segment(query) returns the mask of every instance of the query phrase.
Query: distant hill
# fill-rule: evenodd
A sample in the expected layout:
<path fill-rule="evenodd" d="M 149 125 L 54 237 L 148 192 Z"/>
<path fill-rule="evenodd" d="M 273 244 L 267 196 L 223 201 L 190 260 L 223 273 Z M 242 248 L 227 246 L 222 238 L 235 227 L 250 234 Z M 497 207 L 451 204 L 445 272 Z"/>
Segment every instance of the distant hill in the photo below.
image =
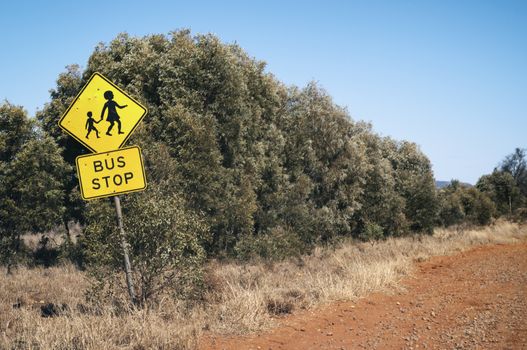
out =
<path fill-rule="evenodd" d="M 437 181 L 435 182 L 436 188 L 441 189 L 450 185 L 451 181 Z M 468 183 L 460 182 L 461 186 L 469 187 L 473 187 L 473 185 Z"/>

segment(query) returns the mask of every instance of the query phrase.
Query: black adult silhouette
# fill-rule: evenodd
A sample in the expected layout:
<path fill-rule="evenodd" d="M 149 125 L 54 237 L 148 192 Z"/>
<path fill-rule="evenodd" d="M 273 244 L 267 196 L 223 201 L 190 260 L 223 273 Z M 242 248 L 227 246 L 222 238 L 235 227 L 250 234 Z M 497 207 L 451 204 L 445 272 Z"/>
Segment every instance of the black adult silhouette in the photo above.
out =
<path fill-rule="evenodd" d="M 99 132 L 96 127 L 95 129 L 94 123 L 98 123 L 92 116 L 92 112 L 91 111 L 87 112 L 87 121 L 85 127 L 88 131 L 86 135 L 87 140 L 91 131 L 95 131 L 97 139 L 98 137 L 99 139 Z"/>
<path fill-rule="evenodd" d="M 111 123 L 106 133 L 106 135 L 112 136 L 110 132 L 116 122 L 118 126 L 118 134 L 124 134 L 121 130 L 121 125 L 120 118 L 117 112 L 116 107 L 121 109 L 127 107 L 127 105 L 121 106 L 119 105 L 113 100 L 114 96 L 112 91 L 109 90 L 104 93 L 104 98 L 108 101 L 104 105 L 101 115 L 100 121 L 103 119 L 106 109 L 108 109 L 108 114 L 106 120 Z"/>

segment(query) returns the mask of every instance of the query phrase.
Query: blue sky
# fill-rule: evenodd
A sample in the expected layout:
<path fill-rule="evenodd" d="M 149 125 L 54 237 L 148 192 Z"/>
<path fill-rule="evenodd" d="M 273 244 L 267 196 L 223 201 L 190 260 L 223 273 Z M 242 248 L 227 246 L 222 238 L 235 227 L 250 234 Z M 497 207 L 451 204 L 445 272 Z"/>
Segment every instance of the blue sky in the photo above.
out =
<path fill-rule="evenodd" d="M 474 184 L 481 174 L 488 173 L 516 147 L 527 148 L 527 1 L 330 1 L 119 1 L 19 1 L 0 2 L 0 98 L 22 106 L 32 115 L 49 100 L 49 91 L 66 65 L 76 63 L 84 67 L 97 42 L 110 42 L 118 33 L 126 31 L 135 37 L 189 27 L 194 33 L 214 33 L 225 42 L 236 42 L 254 57 L 267 62 L 267 69 L 283 82 L 300 86 L 314 80 L 327 90 L 337 104 L 347 107 L 352 118 L 370 121 L 379 134 L 416 142 L 431 160 L 436 178 L 442 180 L 456 178 Z"/>

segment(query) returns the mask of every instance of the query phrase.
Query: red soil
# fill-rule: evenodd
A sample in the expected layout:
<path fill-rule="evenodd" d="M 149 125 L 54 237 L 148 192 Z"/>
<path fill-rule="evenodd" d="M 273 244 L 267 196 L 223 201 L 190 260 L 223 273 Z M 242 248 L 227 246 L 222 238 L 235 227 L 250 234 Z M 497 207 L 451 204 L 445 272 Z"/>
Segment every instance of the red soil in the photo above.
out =
<path fill-rule="evenodd" d="M 412 276 L 403 281 L 403 290 L 393 295 L 373 294 L 356 302 L 342 302 L 330 304 L 314 310 L 299 312 L 282 319 L 278 327 L 268 332 L 240 337 L 207 336 L 202 339 L 200 349 L 274 349 L 492 349 L 527 349 L 527 244 L 482 246 L 454 256 L 432 258 L 425 262 L 418 263 Z"/>

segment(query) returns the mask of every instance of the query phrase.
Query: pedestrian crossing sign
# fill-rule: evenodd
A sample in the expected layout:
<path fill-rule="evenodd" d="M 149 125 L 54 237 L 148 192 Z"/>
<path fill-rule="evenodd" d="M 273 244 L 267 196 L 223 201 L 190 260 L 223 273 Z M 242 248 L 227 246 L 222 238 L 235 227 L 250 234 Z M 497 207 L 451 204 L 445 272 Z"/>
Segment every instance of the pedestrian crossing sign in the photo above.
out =
<path fill-rule="evenodd" d="M 147 109 L 116 85 L 99 73 L 94 73 L 63 115 L 59 121 L 59 126 L 66 132 L 89 149 L 96 153 L 113 151 L 121 148 L 147 113 Z"/>

